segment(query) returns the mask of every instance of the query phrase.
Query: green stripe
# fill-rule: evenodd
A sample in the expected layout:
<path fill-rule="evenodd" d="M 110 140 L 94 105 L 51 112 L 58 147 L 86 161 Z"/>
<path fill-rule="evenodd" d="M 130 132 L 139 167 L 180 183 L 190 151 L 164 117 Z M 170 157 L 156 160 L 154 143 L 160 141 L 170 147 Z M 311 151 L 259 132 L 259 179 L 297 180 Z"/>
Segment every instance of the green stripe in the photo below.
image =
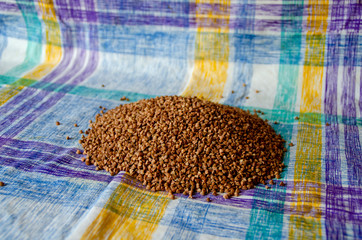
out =
<path fill-rule="evenodd" d="M 131 100 L 132 102 L 144 99 L 148 99 L 156 97 L 156 95 L 145 94 L 132 92 L 116 90 L 112 90 L 98 89 L 90 88 L 83 86 L 77 86 L 69 92 L 67 93 L 82 96 L 101 99 L 116 100 L 120 100 L 121 97 L 125 96 Z"/>
<path fill-rule="evenodd" d="M 37 32 L 42 40 L 42 34 L 41 30 L 42 28 L 40 20 L 38 18 L 37 13 L 34 2 L 30 2 L 27 6 L 27 12 L 24 12 L 20 6 L 19 1 L 16 1 L 24 19 L 27 31 L 28 40 L 27 43 L 26 55 L 24 60 L 21 64 L 14 67 L 7 72 L 0 76 L 0 84 L 10 84 L 16 80 L 22 75 L 32 69 L 39 64 L 41 58 L 42 48 L 42 44 L 37 42 L 31 40 L 37 38 Z M 35 31 L 32 29 L 38 29 L 39 31 Z"/>
<path fill-rule="evenodd" d="M 35 80 L 13 76 L 0 75 L 0 81 L 1 83 L 10 85 L 15 87 L 19 87 L 21 86 L 25 87 L 29 86 L 37 81 Z"/>
<path fill-rule="evenodd" d="M 292 29 L 286 29 L 282 24 L 281 41 L 281 49 L 280 64 L 278 76 L 278 82 L 276 94 L 273 107 L 274 109 L 269 118 L 271 121 L 280 121 L 284 123 L 289 123 L 298 122 L 294 118 L 299 115 L 294 113 L 297 93 L 299 70 L 299 64 L 289 65 L 284 64 L 300 58 L 302 35 L 302 14 L 293 15 L 289 16 L 288 6 L 294 6 L 298 4 L 302 12 L 304 1 L 297 1 L 283 0 L 283 13 L 282 20 L 289 19 L 300 25 Z M 250 221 L 250 225 L 245 239 L 264 239 L 269 238 L 278 239 L 282 238 L 283 221 L 284 211 L 284 201 L 278 204 L 278 208 L 274 211 L 267 211 L 263 210 L 263 206 L 258 205 L 254 198 L 251 212 Z M 277 132 L 281 134 L 286 141 L 290 142 L 292 138 L 293 128 L 294 124 L 287 127 L 283 124 L 273 125 Z M 285 199 L 286 187 L 279 189 L 278 185 L 273 188 L 278 188 L 277 192 L 270 191 L 264 198 L 275 198 L 276 194 Z M 285 165 L 288 166 L 290 156 L 288 151 L 284 158 Z M 287 173 L 287 167 L 281 175 L 282 179 L 286 179 Z M 256 190 L 256 195 L 259 193 Z"/>

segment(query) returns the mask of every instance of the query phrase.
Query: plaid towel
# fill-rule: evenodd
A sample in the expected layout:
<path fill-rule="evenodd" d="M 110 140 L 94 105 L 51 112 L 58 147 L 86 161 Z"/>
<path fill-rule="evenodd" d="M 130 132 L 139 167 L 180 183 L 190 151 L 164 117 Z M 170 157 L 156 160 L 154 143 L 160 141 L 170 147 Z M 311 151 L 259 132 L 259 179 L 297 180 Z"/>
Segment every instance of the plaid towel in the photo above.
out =
<path fill-rule="evenodd" d="M 362 4 L 360 0 L 193 0 L 100 0 L 0 0 L 0 180 L 7 184 L 0 188 L 0 239 L 267 239 L 362 239 L 362 150 L 361 146 L 362 76 Z M 106 171 L 97 171 L 81 162 L 76 150 L 80 148 L 78 130 L 88 128 L 88 120 L 94 119 L 100 105 L 109 109 L 126 102 L 119 100 L 123 95 L 134 101 L 161 95 L 199 96 L 209 100 L 252 110 L 257 109 L 266 113 L 263 117 L 280 123 L 272 126 L 294 147 L 289 147 L 284 160 L 286 167 L 277 183 L 286 182 L 286 188 L 275 184 L 269 191 L 261 186 L 242 192 L 240 196 L 226 200 L 219 196 L 197 196 L 193 200 L 177 194 L 177 200 L 170 200 L 163 192 L 151 193 L 125 172 L 111 177 Z M 206 202 L 205 197 L 210 197 L 212 202 Z"/>

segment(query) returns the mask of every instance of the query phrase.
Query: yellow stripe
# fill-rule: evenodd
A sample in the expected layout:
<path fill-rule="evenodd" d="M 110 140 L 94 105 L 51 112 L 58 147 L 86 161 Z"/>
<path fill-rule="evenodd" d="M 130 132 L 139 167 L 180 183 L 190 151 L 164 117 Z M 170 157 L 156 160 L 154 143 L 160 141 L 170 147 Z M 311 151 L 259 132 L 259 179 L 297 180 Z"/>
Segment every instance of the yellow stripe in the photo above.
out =
<path fill-rule="evenodd" d="M 23 87 L 8 86 L 0 90 L 0 106 L 1 106 L 14 96 L 18 94 L 23 88 Z"/>
<path fill-rule="evenodd" d="M 59 25 L 57 22 L 56 14 L 52 0 L 41 0 L 39 3 L 39 7 L 42 13 L 42 18 L 44 21 L 46 33 L 46 39 L 45 58 L 43 63 L 22 77 L 28 79 L 38 80 L 50 73 L 54 68 L 60 61 L 62 56 L 61 39 L 61 35 Z"/>
<path fill-rule="evenodd" d="M 215 25 L 221 24 L 220 26 L 212 29 L 210 28 L 198 27 L 197 31 L 195 47 L 195 63 L 193 72 L 190 80 L 186 88 L 182 94 L 184 96 L 195 96 L 217 102 L 222 98 L 222 96 L 227 78 L 227 74 L 229 57 L 229 45 L 228 26 L 229 22 L 230 0 L 196 0 L 196 6 L 203 3 L 216 4 L 221 4 L 219 9 L 223 9 L 223 14 L 215 14 L 211 11 L 206 14 L 204 12 L 200 13 L 196 12 L 196 23 L 200 25 L 205 24 L 205 21 L 213 21 Z"/>
<path fill-rule="evenodd" d="M 306 41 L 306 48 L 302 87 L 300 115 L 302 121 L 298 126 L 296 157 L 295 171 L 294 176 L 295 179 L 305 179 L 305 181 L 299 181 L 295 183 L 292 196 L 291 212 L 297 213 L 290 216 L 289 235 L 289 239 L 319 239 L 322 237 L 321 214 L 321 188 L 319 183 L 321 179 L 322 126 L 320 117 L 311 117 L 309 113 L 321 113 L 322 107 L 323 73 L 325 34 L 327 27 L 327 23 L 328 9 L 322 4 L 328 4 L 328 0 L 310 0 L 309 3 L 312 8 L 311 15 L 308 16 L 307 23 L 307 27 L 311 30 L 307 32 Z M 302 122 L 309 122 L 314 125 L 307 125 Z M 316 182 L 316 184 L 309 184 L 310 180 Z M 317 194 L 309 194 L 310 191 Z"/>
<path fill-rule="evenodd" d="M 95 220 L 88 227 L 81 239 L 150 239 L 158 224 L 164 214 L 169 201 L 165 194 L 159 193 L 153 193 L 122 183 L 121 183 L 112 194 L 105 207 L 101 211 Z"/>

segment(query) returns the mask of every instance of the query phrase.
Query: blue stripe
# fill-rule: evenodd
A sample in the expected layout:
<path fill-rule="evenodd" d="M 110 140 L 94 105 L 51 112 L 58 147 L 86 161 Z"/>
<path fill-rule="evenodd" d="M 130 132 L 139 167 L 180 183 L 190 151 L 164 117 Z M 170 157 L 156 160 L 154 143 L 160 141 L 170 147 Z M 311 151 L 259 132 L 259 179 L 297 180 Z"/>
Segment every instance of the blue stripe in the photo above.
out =
<path fill-rule="evenodd" d="M 247 4 L 250 2 L 248 0 L 244 0 L 240 2 L 240 6 L 237 11 L 245 15 L 251 16 L 250 18 L 246 18 L 239 24 L 246 25 L 245 29 L 240 30 L 236 30 L 231 36 L 230 42 L 231 40 L 232 49 L 235 53 L 234 58 L 229 60 L 235 62 L 234 68 L 234 72 L 232 74 L 233 83 L 232 84 L 235 94 L 230 94 L 226 100 L 224 104 L 229 104 L 235 106 L 242 106 L 249 91 L 253 74 L 253 65 L 252 59 L 254 59 L 254 54 L 257 54 L 255 50 L 257 49 L 255 39 L 248 32 L 253 32 L 254 28 L 254 23 L 255 7 L 249 9 L 243 4 Z M 242 86 L 246 83 L 246 87 Z"/>
<path fill-rule="evenodd" d="M 188 51 L 195 41 L 195 30 L 180 31 L 172 30 L 168 31 L 154 30 L 151 27 L 135 26 L 130 27 L 117 25 L 99 25 L 99 50 L 103 52 L 116 53 L 128 55 L 158 57 L 172 59 L 194 59 L 194 55 Z M 304 43 L 299 40 L 306 37 L 305 33 L 297 32 L 293 31 L 283 35 L 265 35 L 253 34 L 253 30 L 249 28 L 255 25 L 250 22 L 252 18 L 241 19 L 246 28 L 235 30 L 235 33 L 228 34 L 230 41 L 235 47 L 235 55 L 234 59 L 229 59 L 230 62 L 244 62 L 252 64 L 282 64 L 303 65 L 304 61 L 303 56 L 298 49 L 305 49 Z M 12 29 L 18 29 L 15 31 L 10 31 L 9 29 L 5 32 L 6 36 L 27 39 L 26 34 L 20 35 L 13 35 L 27 30 L 21 16 L 8 16 L 0 15 Z M 61 28 L 69 27 L 83 31 L 88 31 L 89 24 L 85 23 L 77 23 L 67 22 L 65 26 L 63 21 L 59 23 Z M 362 57 L 362 41 L 358 41 L 355 54 L 360 60 Z M 325 59 L 324 66 L 332 65 L 334 60 L 327 56 Z M 329 38 L 335 38 L 339 34 L 329 33 L 326 35 L 327 43 Z M 281 51 L 286 52 L 292 57 L 280 58 Z M 244 8 L 239 11 L 249 14 L 254 10 Z M 75 47 L 75 43 L 64 43 L 64 47 Z M 362 61 L 353 61 L 354 66 L 362 66 Z M 349 47 L 346 45 L 340 44 L 337 48 L 344 49 Z M 311 59 L 310 64 L 318 63 L 318 61 Z M 95 39 L 98 37 L 90 35 L 90 40 Z M 218 59 L 218 56 L 211 56 L 212 59 Z M 343 51 L 341 51 L 339 58 L 343 56 Z M 210 34 L 208 32 L 199 34 Z M 34 39 L 33 41 L 42 41 Z"/>
<path fill-rule="evenodd" d="M 60 101 L 42 115 L 40 116 L 34 121 L 17 136 L 17 138 L 25 140 L 47 142 L 48 143 L 71 148 L 80 147 L 77 140 L 80 138 L 79 129 L 85 130 L 90 127 L 88 122 L 90 119 L 94 120 L 96 114 L 100 112 L 99 105 L 111 109 L 119 105 L 120 102 L 105 100 L 86 98 L 66 94 Z M 55 126 L 55 121 L 61 121 L 61 126 Z M 35 110 L 37 106 L 34 106 L 28 111 L 31 112 Z M 79 127 L 74 127 L 73 123 L 77 123 Z M 70 136 L 71 140 L 66 140 L 66 136 Z"/>
<path fill-rule="evenodd" d="M 0 198 L 1 206 L 0 211 L 1 239 L 50 239 L 63 239 L 67 236 L 73 228 L 85 214 L 87 210 L 93 207 L 99 196 L 107 187 L 108 183 L 89 181 L 85 180 L 63 179 L 47 175 L 30 173 L 14 170 L 14 169 L 0 166 L 0 170 L 1 180 L 7 183 L 6 187 L 0 188 Z"/>
<path fill-rule="evenodd" d="M 174 210 L 170 206 L 159 224 L 168 227 L 162 238 L 163 239 L 199 239 L 201 234 L 206 234 L 220 237 L 240 239 L 244 239 L 246 231 L 249 225 L 248 217 L 249 211 L 248 209 L 240 209 L 236 210 L 232 208 L 223 206 L 206 203 L 200 203 L 194 200 L 179 199 Z"/>
<path fill-rule="evenodd" d="M 99 188 L 103 189 L 109 183 L 105 182 L 97 182 L 84 179 L 75 180 L 71 179 L 61 178 L 43 174 L 36 174 L 20 171 L 16 171 L 18 175 L 15 179 L 12 176 L 12 169 L 5 167 L 0 167 L 1 176 L 3 181 L 7 183 L 7 188 L 0 188 L 0 195 L 11 197 L 21 198 L 46 203 L 46 202 L 60 204 L 68 207 L 81 206 L 87 202 L 87 199 L 92 198 L 92 195 L 88 191 L 92 192 L 100 190 Z M 80 194 L 85 198 L 78 198 Z"/>

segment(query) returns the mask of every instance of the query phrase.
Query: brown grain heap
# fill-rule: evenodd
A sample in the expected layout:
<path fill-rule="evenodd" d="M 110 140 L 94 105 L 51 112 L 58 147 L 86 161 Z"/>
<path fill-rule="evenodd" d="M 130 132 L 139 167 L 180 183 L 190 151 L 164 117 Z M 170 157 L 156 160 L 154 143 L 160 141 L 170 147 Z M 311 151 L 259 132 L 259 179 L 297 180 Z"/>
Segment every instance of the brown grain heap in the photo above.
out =
<path fill-rule="evenodd" d="M 276 134 L 272 127 L 254 113 L 253 115 L 246 111 L 237 108 L 214 103 L 196 98 L 188 98 L 177 96 L 164 96 L 123 105 L 110 110 L 103 115 L 97 114 L 95 123 L 91 123 L 88 136 L 82 136 L 81 143 L 87 156 L 84 162 L 88 165 L 93 164 L 99 169 L 104 169 L 114 175 L 121 171 L 125 171 L 143 183 L 147 189 L 154 191 L 165 190 L 171 193 L 183 193 L 192 197 L 196 191 L 204 195 L 213 192 L 227 192 L 227 198 L 233 195 L 237 196 L 240 189 L 246 190 L 267 179 L 278 177 L 284 166 L 282 160 L 285 149 L 282 137 Z"/>

